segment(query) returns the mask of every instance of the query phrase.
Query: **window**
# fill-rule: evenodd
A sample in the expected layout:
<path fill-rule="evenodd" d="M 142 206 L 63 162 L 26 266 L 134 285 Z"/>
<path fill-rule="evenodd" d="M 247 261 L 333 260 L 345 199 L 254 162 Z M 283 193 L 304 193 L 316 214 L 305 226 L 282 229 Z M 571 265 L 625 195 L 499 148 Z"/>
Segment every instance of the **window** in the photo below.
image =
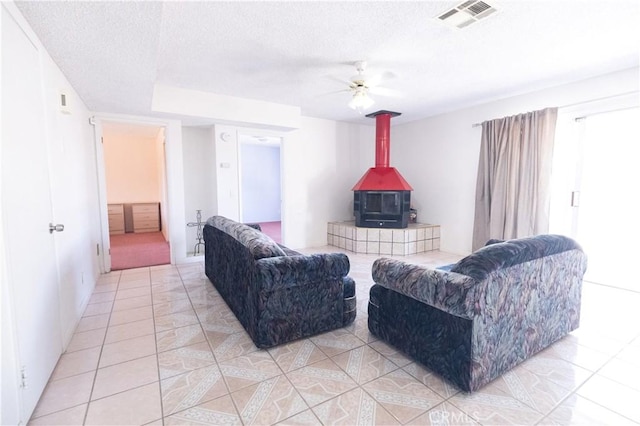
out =
<path fill-rule="evenodd" d="M 369 192 L 366 194 L 365 211 L 368 213 L 395 214 L 400 214 L 399 192 Z"/>

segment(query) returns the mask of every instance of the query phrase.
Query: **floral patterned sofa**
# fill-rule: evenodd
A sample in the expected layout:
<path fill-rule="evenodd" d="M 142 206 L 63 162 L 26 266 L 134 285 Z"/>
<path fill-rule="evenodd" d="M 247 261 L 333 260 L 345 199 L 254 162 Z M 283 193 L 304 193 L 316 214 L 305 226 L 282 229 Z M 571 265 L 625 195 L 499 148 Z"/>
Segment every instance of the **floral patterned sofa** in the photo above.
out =
<path fill-rule="evenodd" d="M 586 268 L 586 256 L 576 242 L 566 237 L 557 235 L 542 235 L 500 242 L 494 241 L 444 270 L 433 269 L 388 258 L 377 259 L 373 264 L 372 273 L 375 283 L 370 292 L 368 325 L 371 333 L 407 354 L 465 391 L 474 391 L 569 333 L 579 326 L 582 281 Z"/>
<path fill-rule="evenodd" d="M 350 267 L 349 258 L 342 253 L 303 255 L 278 244 L 254 227 L 242 224 L 221 216 L 215 216 L 208 219 L 203 230 L 205 246 L 205 273 L 247 331 L 258 348 L 266 348 L 347 325 L 355 320 L 356 312 L 355 282 L 348 274 Z"/>

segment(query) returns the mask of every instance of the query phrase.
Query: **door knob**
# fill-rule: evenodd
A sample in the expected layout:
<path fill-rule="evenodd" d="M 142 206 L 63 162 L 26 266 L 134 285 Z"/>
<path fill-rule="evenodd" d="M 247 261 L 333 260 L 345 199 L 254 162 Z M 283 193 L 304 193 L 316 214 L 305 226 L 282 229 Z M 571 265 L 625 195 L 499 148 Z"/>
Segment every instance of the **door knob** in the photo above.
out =
<path fill-rule="evenodd" d="M 49 231 L 51 235 L 54 231 L 56 232 L 60 232 L 64 231 L 64 226 L 63 224 L 59 224 L 53 225 L 55 224 L 51 223 L 49 225 Z"/>

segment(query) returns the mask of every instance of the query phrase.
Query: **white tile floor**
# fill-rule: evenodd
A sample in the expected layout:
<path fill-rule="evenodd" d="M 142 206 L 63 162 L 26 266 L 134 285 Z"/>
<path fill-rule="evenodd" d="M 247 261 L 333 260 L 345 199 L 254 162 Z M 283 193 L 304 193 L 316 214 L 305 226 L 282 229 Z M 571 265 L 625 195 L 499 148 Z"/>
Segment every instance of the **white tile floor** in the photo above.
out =
<path fill-rule="evenodd" d="M 601 424 L 605 425 L 640 424 L 640 324 L 637 314 L 640 303 L 640 293 L 585 282 L 583 289 L 582 323 L 581 328 L 475 393 L 463 393 L 369 334 L 367 328 L 368 291 L 372 283 L 370 269 L 377 256 L 348 253 L 359 299 L 357 319 L 351 326 L 267 350 L 258 350 L 204 275 L 202 263 L 175 266 L 170 265 L 115 272 L 102 276 L 66 353 L 62 356 L 29 424 L 99 425 L 250 424 L 401 424 L 418 425 L 441 424 Z M 434 266 L 453 262 L 459 258 L 439 251 L 401 257 L 407 261 Z M 305 252 L 341 251 L 334 247 L 325 247 Z"/>

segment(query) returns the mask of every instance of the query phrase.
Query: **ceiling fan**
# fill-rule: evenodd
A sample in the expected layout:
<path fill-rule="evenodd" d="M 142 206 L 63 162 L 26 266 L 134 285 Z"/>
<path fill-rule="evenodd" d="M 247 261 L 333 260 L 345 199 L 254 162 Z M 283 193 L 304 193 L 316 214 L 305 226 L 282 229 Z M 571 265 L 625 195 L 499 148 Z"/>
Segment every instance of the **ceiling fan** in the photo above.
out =
<path fill-rule="evenodd" d="M 370 96 L 370 94 L 393 97 L 400 97 L 400 93 L 394 90 L 379 86 L 385 78 L 390 78 L 394 74 L 388 73 L 369 75 L 365 73 L 367 65 L 366 61 L 361 60 L 355 63 L 357 74 L 351 77 L 347 82 L 350 88 L 343 90 L 352 92 L 352 98 L 348 104 L 349 107 L 361 113 L 366 109 L 370 107 L 374 104 L 374 100 Z"/>

